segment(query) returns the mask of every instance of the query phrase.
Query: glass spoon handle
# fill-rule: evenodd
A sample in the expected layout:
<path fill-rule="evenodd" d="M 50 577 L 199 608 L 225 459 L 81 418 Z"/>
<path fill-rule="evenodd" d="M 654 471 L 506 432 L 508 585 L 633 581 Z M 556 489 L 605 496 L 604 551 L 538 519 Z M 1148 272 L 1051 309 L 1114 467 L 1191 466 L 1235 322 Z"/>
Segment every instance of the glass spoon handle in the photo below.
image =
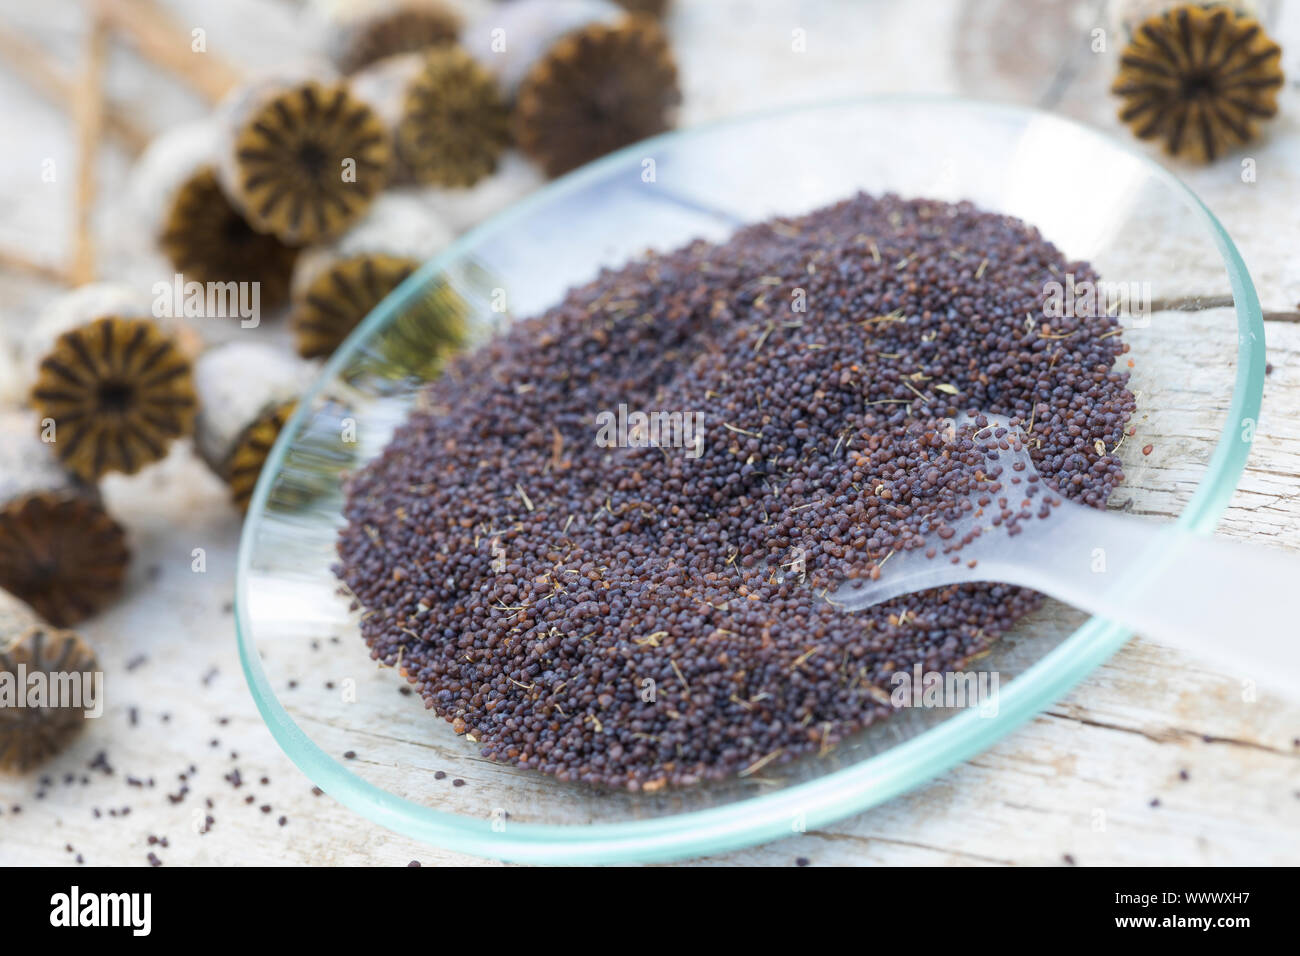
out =
<path fill-rule="evenodd" d="M 1072 605 L 1125 626 L 1160 643 L 1179 646 L 1223 665 L 1227 673 L 1273 686 L 1295 697 L 1300 689 L 1300 556 L 1084 507 L 1066 501 L 1049 522 L 1051 533 L 1006 537 L 1004 546 L 987 563 L 1001 573 L 995 579 L 1029 586 Z"/>

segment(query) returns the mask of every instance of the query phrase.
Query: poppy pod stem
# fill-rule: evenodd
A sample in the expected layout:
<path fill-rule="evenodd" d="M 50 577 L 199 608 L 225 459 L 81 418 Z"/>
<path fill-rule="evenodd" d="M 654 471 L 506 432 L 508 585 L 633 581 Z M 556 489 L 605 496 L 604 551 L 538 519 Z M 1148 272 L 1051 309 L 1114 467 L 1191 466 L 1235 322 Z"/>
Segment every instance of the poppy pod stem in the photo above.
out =
<path fill-rule="evenodd" d="M 106 511 L 97 489 L 59 466 L 51 430 L 39 435 L 29 415 L 13 412 L 0 415 L 0 431 L 5 437 L 0 446 L 0 586 L 31 606 L 45 619 L 61 627 L 78 622 L 98 610 L 119 591 L 129 562 L 124 530 Z"/>

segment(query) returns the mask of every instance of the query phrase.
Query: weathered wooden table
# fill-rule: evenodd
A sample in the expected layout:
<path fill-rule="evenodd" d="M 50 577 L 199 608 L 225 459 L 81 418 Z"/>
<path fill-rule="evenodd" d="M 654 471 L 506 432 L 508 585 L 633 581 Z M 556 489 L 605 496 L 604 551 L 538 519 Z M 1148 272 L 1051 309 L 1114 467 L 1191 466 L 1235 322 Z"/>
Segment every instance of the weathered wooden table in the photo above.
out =
<path fill-rule="evenodd" d="M 125 599 L 81 629 L 100 650 L 112 687 L 105 717 L 41 775 L 0 779 L 0 863 L 144 864 L 151 850 L 167 864 L 430 864 L 474 862 L 388 832 L 319 794 L 274 743 L 260 720 L 239 670 L 230 604 L 239 524 L 216 481 L 185 447 L 142 475 L 107 482 L 108 501 L 129 527 L 135 559 Z M 917 791 L 832 827 L 700 862 L 716 864 L 898 864 L 1003 863 L 1156 864 L 1296 863 L 1300 858 L 1300 703 L 1244 693 L 1239 680 L 1139 637 L 1064 699 L 995 747 Z M 1120 38 L 1110 32 L 1107 52 L 1092 52 L 1090 30 L 1110 27 L 1098 2 L 977 0 L 967 2 L 757 3 L 679 0 L 669 23 L 681 59 L 685 126 L 773 105 L 880 91 L 921 90 L 1037 104 L 1123 137 L 1107 88 Z M 1300 550 L 1300 2 L 1280 3 L 1273 25 L 1289 76 L 1280 117 L 1256 145 L 1205 169 L 1170 163 L 1227 226 L 1246 259 L 1266 311 L 1270 374 L 1249 465 L 1220 529 L 1224 534 Z M 42 184 L 41 162 L 72 168 L 66 121 L 0 68 L 0 114 L 8 126 L 0 156 L 0 242 L 52 257 L 66 249 L 72 176 Z M 180 22 L 205 27 L 210 48 L 252 68 L 310 44 L 288 0 L 226 0 L 222 4 L 170 3 Z M 154 71 L 119 53 L 112 61 L 111 90 L 153 129 L 197 113 L 199 106 Z M 82 25 L 79 2 L 56 0 L 3 15 L 72 63 Z M 1 275 L 0 320 L 12 340 L 54 290 L 32 280 Z M 126 162 L 109 154 L 101 166 L 109 194 L 124 179 Z M 122 238 L 108 214 L 98 223 L 104 248 Z M 206 572 L 191 571 L 191 551 L 206 549 Z M 1240 160 L 1255 160 L 1256 181 L 1242 182 Z M 237 790 L 222 778 L 236 766 L 244 783 Z M 101 750 L 114 772 L 88 767 Z M 806 51 L 793 50 L 794 30 L 805 30 Z M 195 824 L 209 815 L 216 821 L 204 835 Z"/>

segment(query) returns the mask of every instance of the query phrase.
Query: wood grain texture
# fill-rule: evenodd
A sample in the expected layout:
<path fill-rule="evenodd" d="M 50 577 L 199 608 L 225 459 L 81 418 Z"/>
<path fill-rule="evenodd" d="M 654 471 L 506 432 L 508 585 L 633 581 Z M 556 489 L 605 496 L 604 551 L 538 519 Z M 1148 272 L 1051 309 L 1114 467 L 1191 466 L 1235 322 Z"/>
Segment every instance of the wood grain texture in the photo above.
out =
<path fill-rule="evenodd" d="M 136 559 L 125 599 L 81 630 L 94 642 L 111 677 L 107 713 L 74 748 L 47 769 L 53 784 L 43 788 L 39 777 L 0 780 L 0 863 L 63 863 L 82 853 L 87 863 L 144 864 L 151 848 L 167 863 L 337 864 L 479 863 L 387 832 L 312 790 L 264 729 L 239 672 L 229 607 L 238 524 L 220 485 L 181 447 L 164 462 L 141 476 L 108 482 L 108 501 L 130 528 Z M 1217 673 L 1184 654 L 1137 638 L 1048 711 L 973 760 L 919 790 L 826 829 L 697 862 L 703 865 L 892 864 L 1159 864 L 1295 863 L 1300 855 L 1300 705 L 1256 692 L 1237 675 Z M 1088 45 L 1091 28 L 1104 25 L 1098 3 L 1050 3 L 1060 23 L 983 14 L 1000 3 L 804 3 L 757 13 L 740 2 L 678 0 L 668 22 L 681 58 L 686 124 L 778 104 L 896 89 L 960 92 L 1040 104 L 1123 138 L 1107 88 L 1117 49 L 1094 55 Z M 1170 164 L 1208 204 L 1241 247 L 1266 309 L 1284 317 L 1265 324 L 1271 372 L 1248 467 L 1221 525 L 1222 534 L 1300 550 L 1300 324 L 1289 318 L 1300 302 L 1300 91 L 1289 81 L 1279 118 L 1256 146 L 1206 169 Z M 1194 455 L 1213 444 L 1220 426 L 1203 383 L 1192 377 L 1164 384 L 1162 433 L 1182 435 Z M 1182 367 L 1218 368 L 1223 351 L 1172 322 L 1155 321 L 1143 347 L 1164 350 Z M 1157 448 L 1140 483 L 1171 495 L 1154 513 L 1169 513 L 1182 504 L 1178 457 Z M 1291 3 L 1276 27 L 1290 77 L 1300 76 L 1300 34 Z M 109 752 L 113 775 L 87 768 L 100 749 Z M 1073 31 L 1067 37 L 1017 37 L 1028 29 Z M 1242 182 L 1240 159 L 1255 159 L 1256 182 Z M 807 53 L 790 51 L 794 29 L 806 30 Z M 1059 48 L 1068 54 L 1046 83 L 1044 69 Z M 429 799 L 458 799 L 447 779 Z M 1007 50 L 1034 50 L 1032 71 Z M 193 549 L 204 548 L 206 571 L 192 571 Z M 149 834 L 168 837 L 165 850 L 148 845 Z M 130 786 L 127 776 L 154 780 L 153 788 Z M 242 782 L 238 789 L 223 777 L 236 766 Z M 182 774 L 190 791 L 173 804 Z M 208 833 L 196 832 L 208 814 L 216 819 Z M 130 805 L 130 815 L 111 817 L 108 811 Z"/>

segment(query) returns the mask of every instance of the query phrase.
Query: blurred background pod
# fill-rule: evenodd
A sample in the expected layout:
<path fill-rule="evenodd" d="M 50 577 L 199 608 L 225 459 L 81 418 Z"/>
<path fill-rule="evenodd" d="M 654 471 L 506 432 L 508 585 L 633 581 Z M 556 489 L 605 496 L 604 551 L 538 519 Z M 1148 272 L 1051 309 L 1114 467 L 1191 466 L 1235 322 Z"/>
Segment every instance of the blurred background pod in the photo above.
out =
<path fill-rule="evenodd" d="M 130 287 L 111 283 L 91 283 L 58 297 L 39 318 L 23 342 L 22 367 L 30 383 L 29 400 L 44 428 L 50 427 L 54 450 L 63 466 L 90 482 L 113 470 L 130 474 L 163 457 L 174 440 L 188 435 L 192 431 L 195 407 L 190 358 L 200 347 L 196 333 L 183 327 L 176 318 L 156 318 L 155 299 Z"/>
<path fill-rule="evenodd" d="M 315 8 L 326 24 L 326 45 L 332 61 L 343 74 L 353 73 L 390 56 L 449 45 L 456 41 L 462 28 L 462 17 L 453 5 L 443 0 L 318 0 Z"/>
<path fill-rule="evenodd" d="M 514 133 L 520 148 L 552 178 L 611 151 L 669 129 L 681 99 L 675 59 L 664 32 L 653 17 L 633 13 L 605 0 L 515 0 L 477 18 L 466 30 L 462 41 L 471 54 L 498 76 L 505 91 L 514 101 Z"/>
<path fill-rule="evenodd" d="M 327 357 L 382 299 L 424 262 L 441 252 L 453 239 L 452 231 L 418 192 L 408 190 L 387 192 L 376 201 L 365 218 L 340 238 L 327 245 L 310 248 L 303 253 L 293 274 L 291 325 L 298 354 L 306 358 Z M 447 344 L 460 341 L 454 329 L 447 329 Z"/>
<path fill-rule="evenodd" d="M 275 309 L 288 301 L 289 280 L 298 251 L 272 235 L 255 231 L 221 188 L 215 169 L 222 129 L 209 118 L 177 126 L 154 139 L 132 169 L 128 190 L 132 208 L 172 267 L 186 282 L 213 283 L 258 283 L 260 308 Z"/>
<path fill-rule="evenodd" d="M 644 14 L 661 19 L 667 14 L 671 4 L 670 0 L 614 0 L 619 5 L 630 12 Z"/>
<path fill-rule="evenodd" d="M 510 110 L 494 76 L 456 44 L 390 57 L 373 64 L 352 77 L 353 90 L 376 109 L 388 125 L 394 148 L 393 179 L 454 188 L 471 186 L 493 172 L 510 141 Z"/>
<path fill-rule="evenodd" d="M 514 0 L 490 7 L 465 26 L 461 41 L 467 50 L 498 78 L 506 94 L 514 98 L 528 73 L 562 37 L 586 27 L 598 24 L 613 25 L 624 19 L 627 11 L 610 0 Z"/>
<path fill-rule="evenodd" d="M 48 689 L 56 686 L 66 689 L 69 675 L 82 675 L 81 690 L 99 669 L 96 654 L 89 644 L 77 633 L 52 627 L 25 604 L 10 594 L 0 590 L 0 680 L 9 679 L 14 693 L 24 695 L 24 707 L 11 704 L 0 706 L 0 769 L 12 773 L 23 773 L 39 765 L 65 748 L 85 726 L 86 714 L 92 702 L 84 698 L 76 703 L 51 696 Z M 26 681 L 20 683 L 18 675 L 30 676 L 43 674 L 47 693 L 33 707 Z"/>
<path fill-rule="evenodd" d="M 390 137 L 383 121 L 368 104 L 353 94 L 345 82 L 322 67 L 308 67 L 292 75 L 262 78 L 232 93 L 220 110 L 222 131 L 216 171 L 223 190 L 255 231 L 272 234 L 288 245 L 310 244 L 337 236 L 362 216 L 387 183 L 392 155 Z"/>
<path fill-rule="evenodd" d="M 1207 2 L 1190 2 L 1175 0 L 1107 0 L 1105 8 L 1105 22 L 1125 42 L 1132 40 L 1143 23 L 1181 7 L 1196 7 L 1208 10 L 1217 7 L 1223 7 L 1241 16 L 1253 18 L 1267 28 L 1275 22 L 1278 11 L 1279 0 L 1211 0 Z"/>
<path fill-rule="evenodd" d="M 319 371 L 318 365 L 261 342 L 234 341 L 209 349 L 195 363 L 195 383 L 200 402 L 195 431 L 195 447 L 203 461 L 229 486 L 232 502 L 242 511 L 246 509 L 257 477 L 280 430 L 295 410 L 298 397 Z"/>
<path fill-rule="evenodd" d="M 1110 19 L 1125 41 L 1110 91 L 1120 99 L 1119 117 L 1139 139 L 1159 141 L 1167 154 L 1198 163 L 1210 162 L 1256 138 L 1262 122 L 1276 116 L 1278 92 L 1283 88 L 1282 52 L 1257 16 L 1271 17 L 1274 8 L 1268 2 L 1178 3 L 1126 0 L 1111 4 Z"/>
<path fill-rule="evenodd" d="M 107 513 L 97 488 L 64 469 L 55 455 L 55 445 L 38 432 L 38 424 L 29 413 L 0 412 L 0 519 L 0 587 L 30 604 L 41 617 L 60 627 L 73 624 L 93 614 L 119 593 L 130 560 L 124 529 Z"/>

